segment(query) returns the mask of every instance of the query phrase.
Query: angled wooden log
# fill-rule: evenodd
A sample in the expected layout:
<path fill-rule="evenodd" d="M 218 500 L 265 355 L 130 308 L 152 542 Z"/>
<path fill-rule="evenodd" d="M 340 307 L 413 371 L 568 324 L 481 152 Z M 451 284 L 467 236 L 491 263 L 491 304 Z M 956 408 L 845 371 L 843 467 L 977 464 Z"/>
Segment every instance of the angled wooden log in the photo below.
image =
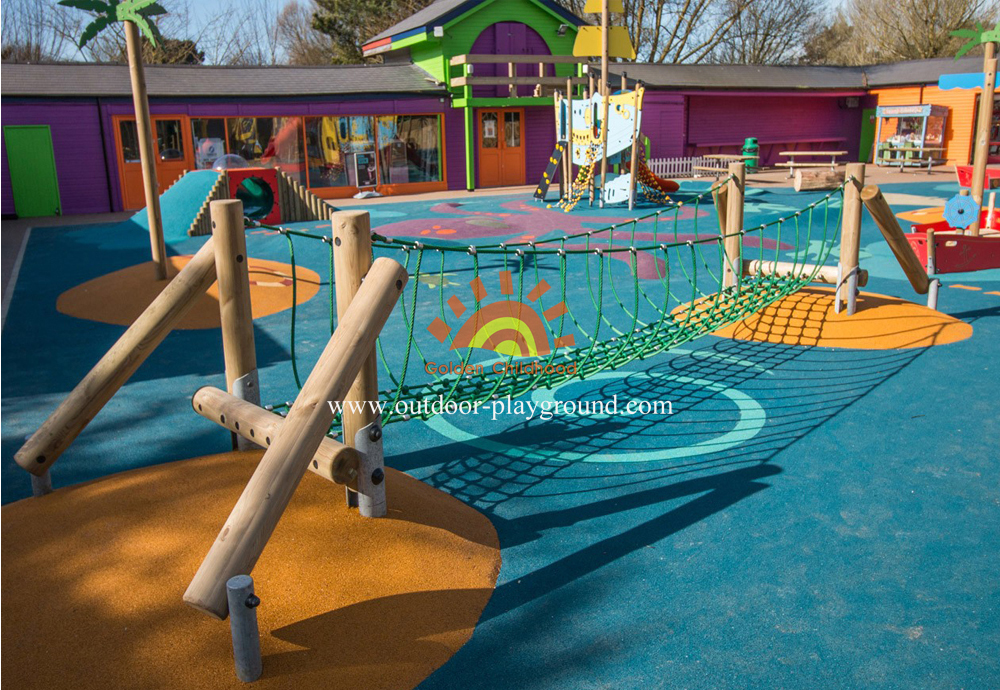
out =
<path fill-rule="evenodd" d="M 369 355 L 378 335 L 395 305 L 408 278 L 404 267 L 388 258 L 380 258 L 374 264 L 298 396 L 281 429 L 266 452 L 184 595 L 184 600 L 192 606 L 220 619 L 228 615 L 226 581 L 235 575 L 250 574 L 266 544 L 333 420 L 334 414 L 328 401 L 343 401 Z"/>
<path fill-rule="evenodd" d="M 201 416 L 264 448 L 269 448 L 285 421 L 283 417 L 214 387 L 207 386 L 199 389 L 192 398 L 192 407 Z M 359 455 L 356 450 L 333 439 L 326 437 L 321 440 L 318 450 L 307 468 L 325 479 L 352 487 L 356 486 L 359 463 Z"/>
<path fill-rule="evenodd" d="M 163 340 L 216 279 L 214 238 L 210 238 L 191 260 L 151 303 L 15 455 L 18 465 L 39 477 L 47 470 Z"/>
<path fill-rule="evenodd" d="M 862 201 L 879 228 L 915 291 L 919 294 L 927 294 L 930 284 L 926 270 L 911 247 L 892 210 L 877 185 L 868 185 L 863 188 L 860 195 Z"/>

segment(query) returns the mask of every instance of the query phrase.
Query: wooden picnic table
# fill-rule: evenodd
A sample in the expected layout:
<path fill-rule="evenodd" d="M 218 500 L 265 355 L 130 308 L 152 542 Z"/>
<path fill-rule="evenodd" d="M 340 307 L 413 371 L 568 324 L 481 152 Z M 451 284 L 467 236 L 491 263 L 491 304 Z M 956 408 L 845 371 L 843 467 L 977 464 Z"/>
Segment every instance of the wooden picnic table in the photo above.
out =
<path fill-rule="evenodd" d="M 876 165 L 898 165 L 902 173 L 905 166 L 923 167 L 925 164 L 929 175 L 934 164 L 943 164 L 945 160 L 933 154 L 943 152 L 947 149 L 942 147 L 891 146 L 883 144 L 877 147 L 875 161 Z"/>
<path fill-rule="evenodd" d="M 776 163 L 777 167 L 789 167 L 789 178 L 794 177 L 795 168 L 823 167 L 830 167 L 831 170 L 835 170 L 838 163 L 837 158 L 848 154 L 846 150 L 834 151 L 798 150 L 800 151 L 783 151 L 778 154 L 789 159 L 787 162 Z M 820 157 L 823 156 L 830 156 L 830 164 L 818 162 L 805 162 L 796 160 L 797 157 Z"/>

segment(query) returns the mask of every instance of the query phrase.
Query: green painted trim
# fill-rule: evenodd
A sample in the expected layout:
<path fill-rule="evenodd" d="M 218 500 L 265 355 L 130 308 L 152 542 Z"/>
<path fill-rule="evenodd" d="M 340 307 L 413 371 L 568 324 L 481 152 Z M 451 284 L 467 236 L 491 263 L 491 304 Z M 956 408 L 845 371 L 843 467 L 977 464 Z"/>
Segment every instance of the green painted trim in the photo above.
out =
<path fill-rule="evenodd" d="M 549 106 L 554 105 L 554 98 L 550 97 L 522 97 L 512 98 L 494 97 L 464 98 L 459 98 L 453 99 L 451 104 L 453 108 L 484 107 L 511 107 L 534 106 Z"/>
<path fill-rule="evenodd" d="M 474 148 L 475 143 L 474 130 L 474 112 L 472 108 L 465 108 L 464 116 L 465 126 L 465 148 L 466 170 L 466 185 L 468 191 L 475 191 Z"/>
<path fill-rule="evenodd" d="M 422 35 L 417 35 L 405 38 L 397 42 L 394 40 L 391 44 L 391 50 L 401 49 L 402 48 L 426 41 L 433 35 L 426 32 Z"/>

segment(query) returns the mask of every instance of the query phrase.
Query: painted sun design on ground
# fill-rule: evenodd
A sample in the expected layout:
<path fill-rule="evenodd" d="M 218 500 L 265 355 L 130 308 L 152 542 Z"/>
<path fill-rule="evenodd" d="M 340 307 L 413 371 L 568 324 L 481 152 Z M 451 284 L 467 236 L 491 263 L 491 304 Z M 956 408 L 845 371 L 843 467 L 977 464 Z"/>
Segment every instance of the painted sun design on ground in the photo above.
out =
<path fill-rule="evenodd" d="M 544 310 L 542 316 L 531 305 L 508 298 L 514 294 L 512 271 L 499 271 L 500 294 L 508 297 L 481 307 L 469 316 L 455 334 L 450 349 L 475 348 L 490 350 L 500 354 L 524 357 L 546 356 L 552 352 L 545 323 L 554 321 L 569 312 L 565 302 L 560 302 Z M 445 342 L 453 329 L 438 316 L 426 329 L 441 343 Z M 489 294 L 479 276 L 469 283 L 475 303 L 481 303 Z M 536 302 L 552 287 L 544 280 L 540 280 L 527 294 L 527 301 Z M 460 298 L 454 295 L 446 301 L 456 318 L 461 318 L 468 310 Z M 554 349 L 576 346 L 574 336 L 571 334 L 555 338 Z"/>

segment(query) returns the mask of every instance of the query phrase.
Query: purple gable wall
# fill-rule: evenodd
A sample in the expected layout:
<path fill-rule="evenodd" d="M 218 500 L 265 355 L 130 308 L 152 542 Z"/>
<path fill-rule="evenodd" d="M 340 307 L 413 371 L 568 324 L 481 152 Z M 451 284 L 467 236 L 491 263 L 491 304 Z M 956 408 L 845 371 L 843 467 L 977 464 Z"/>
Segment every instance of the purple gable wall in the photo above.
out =
<path fill-rule="evenodd" d="M 446 178 L 449 190 L 456 190 L 465 189 L 466 185 L 465 162 L 465 135 L 463 110 L 448 107 L 445 112 L 445 136 L 446 172 Z"/>
<path fill-rule="evenodd" d="M 555 125 L 555 116 L 553 107 L 547 106 L 525 107 L 526 134 L 525 138 L 526 184 L 532 185 L 539 182 L 555 147 L 556 140 Z"/>
<path fill-rule="evenodd" d="M 861 108 L 847 109 L 840 107 L 841 98 L 837 96 L 809 95 L 694 95 L 688 95 L 687 134 L 685 143 L 688 156 L 714 152 L 737 152 L 745 137 L 756 137 L 761 143 L 761 165 L 770 165 L 779 161 L 778 152 L 787 148 L 810 149 L 826 149 L 832 146 L 836 149 L 849 151 L 847 160 L 856 158 L 861 124 Z"/>
<path fill-rule="evenodd" d="M 96 213 L 110 211 L 108 176 L 108 169 L 102 144 L 100 120 L 96 101 L 4 101 L 2 125 L 48 125 L 51 130 L 63 214 Z M 2 214 L 11 214 L 15 212 L 5 144 L 3 151 Z"/>
<path fill-rule="evenodd" d="M 544 40 L 535 30 L 523 23 L 511 22 L 498 22 L 486 28 L 476 39 L 468 54 L 477 55 L 551 55 L 550 51 Z M 509 97 L 509 87 L 502 86 L 473 86 L 473 97 Z M 508 65 L 478 64 L 474 67 L 476 76 L 507 76 Z M 516 65 L 517 76 L 538 76 L 538 65 Z M 518 96 L 532 96 L 533 86 L 518 86 Z M 551 76 L 555 74 L 553 65 L 546 65 L 546 75 Z"/>

